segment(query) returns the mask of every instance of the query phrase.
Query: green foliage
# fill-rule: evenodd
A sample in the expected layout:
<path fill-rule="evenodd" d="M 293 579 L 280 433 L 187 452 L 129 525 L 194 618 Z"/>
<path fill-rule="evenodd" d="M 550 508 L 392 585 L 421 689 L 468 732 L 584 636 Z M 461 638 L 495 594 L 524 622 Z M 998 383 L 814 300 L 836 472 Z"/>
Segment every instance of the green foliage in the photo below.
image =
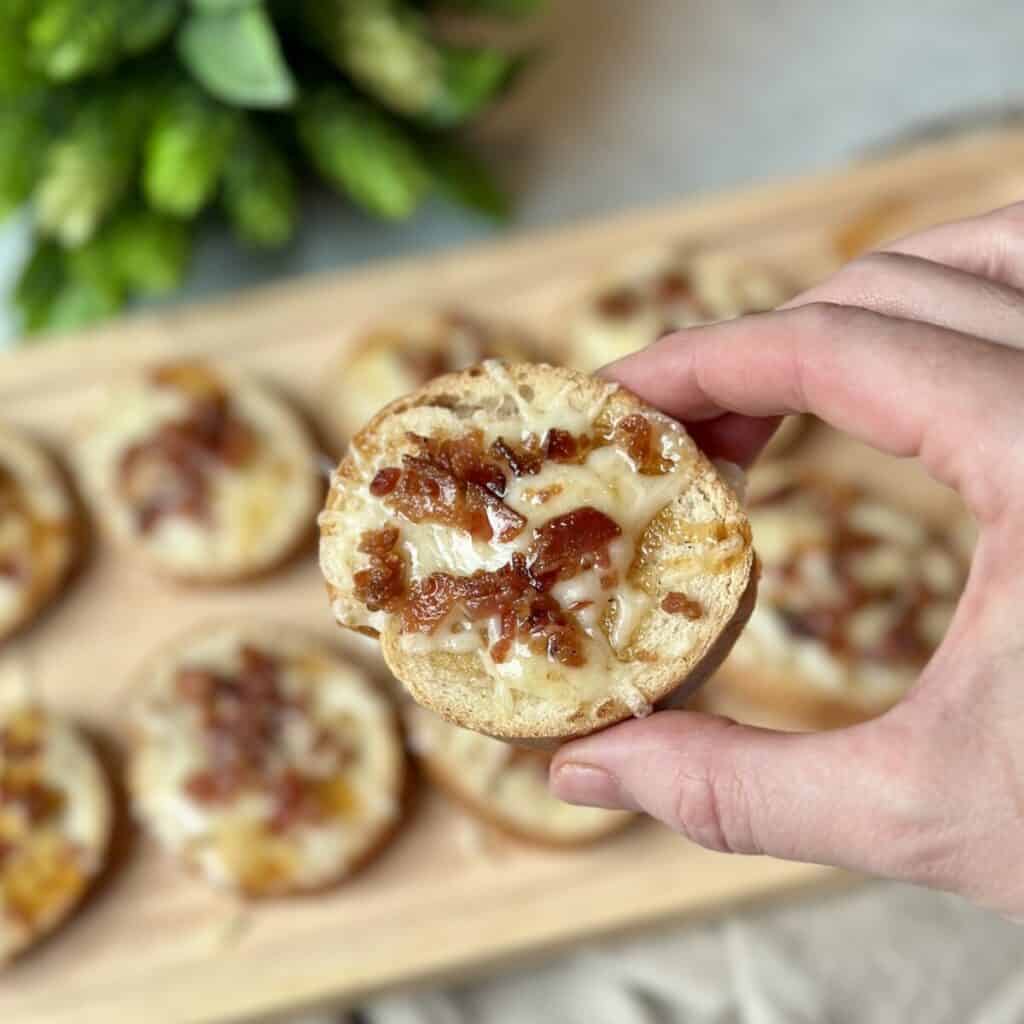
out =
<path fill-rule="evenodd" d="M 182 218 L 193 218 L 214 196 L 236 132 L 239 116 L 236 112 L 219 104 L 191 85 L 182 84 L 173 88 L 161 106 L 145 143 L 143 178 L 144 193 L 151 206 L 158 211 Z"/>
<path fill-rule="evenodd" d="M 410 217 L 432 188 L 433 178 L 424 156 L 400 125 L 367 102 L 337 88 L 329 88 L 318 93 L 304 104 L 298 115 L 299 135 L 313 163 L 327 181 L 347 194 L 360 206 L 384 219 L 401 220 Z"/>
<path fill-rule="evenodd" d="M 258 129 L 248 124 L 232 150 L 224 170 L 223 203 L 236 235 L 247 244 L 263 247 L 278 246 L 288 241 L 294 233 L 297 217 L 296 181 L 287 157 Z"/>
<path fill-rule="evenodd" d="M 275 29 L 261 3 L 225 10 L 197 11 L 188 17 L 178 36 L 178 51 L 187 69 L 212 95 L 225 102 L 244 107 L 269 108 L 286 106 L 293 101 L 296 91 L 295 84 L 282 55 Z"/>
<path fill-rule="evenodd" d="M 497 184 L 484 163 L 471 152 L 455 143 L 445 140 L 433 140 L 426 148 L 427 158 L 439 190 L 454 201 L 491 219 L 500 222 L 507 220 L 512 212 L 508 197 Z"/>
<path fill-rule="evenodd" d="M 152 49 L 168 38 L 175 27 L 182 12 L 183 0 L 122 0 L 119 26 L 119 42 L 121 53 L 130 56 L 136 56 Z"/>
<path fill-rule="evenodd" d="M 30 61 L 52 80 L 65 81 L 111 66 L 118 56 L 121 0 L 50 0 L 39 5 L 39 10 L 28 23 L 27 34 Z"/>
<path fill-rule="evenodd" d="M 300 182 L 310 170 L 368 213 L 390 221 L 406 220 L 434 192 L 496 220 L 508 216 L 509 204 L 482 162 L 453 135 L 505 92 L 521 65 L 519 56 L 491 46 L 454 46 L 434 14 L 443 7 L 482 17 L 520 17 L 536 12 L 543 0 L 0 0 L 0 220 L 26 202 L 33 207 L 36 241 L 12 295 L 26 331 L 66 329 L 110 315 L 134 296 L 164 294 L 179 286 L 187 272 L 194 236 L 208 211 L 223 217 L 245 245 L 267 247 L 285 245 L 298 229 Z"/>
<path fill-rule="evenodd" d="M 73 120 L 67 133 L 49 147 L 41 177 L 35 192 L 36 216 L 40 233 L 57 238 L 65 246 L 80 245 L 88 241 L 115 206 L 130 191 L 136 166 L 145 108 L 144 95 L 134 90 L 114 90 L 109 88 L 86 99 Z"/>
<path fill-rule="evenodd" d="M 24 103 L 0 108 L 0 222 L 28 198 L 43 166 L 43 160 L 48 140 L 38 103 Z"/>
<path fill-rule="evenodd" d="M 472 14 L 487 15 L 500 17 L 519 18 L 527 17 L 538 13 L 543 10 L 546 5 L 546 0 L 437 0 L 436 6 L 442 7 L 447 6 L 465 11 Z"/>

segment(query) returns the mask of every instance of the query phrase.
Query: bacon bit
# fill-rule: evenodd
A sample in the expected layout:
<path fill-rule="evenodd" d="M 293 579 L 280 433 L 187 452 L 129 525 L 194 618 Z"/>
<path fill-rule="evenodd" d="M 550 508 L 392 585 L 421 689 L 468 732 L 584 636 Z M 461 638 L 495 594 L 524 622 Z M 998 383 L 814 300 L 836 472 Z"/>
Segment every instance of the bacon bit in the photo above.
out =
<path fill-rule="evenodd" d="M 661 604 L 662 609 L 669 614 L 679 614 L 692 621 L 700 620 L 704 613 L 704 608 L 700 601 L 689 597 L 681 592 L 671 592 L 666 595 Z"/>
<path fill-rule="evenodd" d="M 393 550 L 399 538 L 399 530 L 394 527 L 386 527 L 379 530 L 363 532 L 358 550 L 371 556 L 369 567 L 354 574 L 355 596 L 371 611 L 396 611 L 405 592 L 405 562 L 403 556 Z"/>
<path fill-rule="evenodd" d="M 188 412 L 181 418 L 164 423 L 149 437 L 128 448 L 121 457 L 118 473 L 118 491 L 135 510 L 137 528 L 144 533 L 150 532 L 164 517 L 182 517 L 203 520 L 209 515 L 209 488 L 215 466 L 240 467 L 252 458 L 258 440 L 250 427 L 233 416 L 227 395 L 217 393 L 193 396 Z"/>
<path fill-rule="evenodd" d="M 653 426 L 647 418 L 638 413 L 626 416 L 616 424 L 614 432 L 615 443 L 628 455 L 642 475 L 663 475 L 672 470 L 672 462 L 661 455 L 657 448 L 653 434 Z"/>
<path fill-rule="evenodd" d="M 0 776 L 0 806 L 18 810 L 29 825 L 40 825 L 50 820 L 60 812 L 65 804 L 65 797 L 62 791 L 52 787 L 36 774 L 24 775 L 4 771 Z"/>
<path fill-rule="evenodd" d="M 395 488 L 401 475 L 401 470 L 394 467 L 381 469 L 375 476 L 369 486 L 369 490 L 372 495 L 376 497 L 382 497 L 392 492 Z"/>
<path fill-rule="evenodd" d="M 547 457 L 553 461 L 560 462 L 569 462 L 581 460 L 581 446 L 570 432 L 556 428 L 552 428 L 547 432 L 545 443 Z"/>
<path fill-rule="evenodd" d="M 4 579 L 8 579 L 15 583 L 23 581 L 27 574 L 27 567 L 23 561 L 13 554 L 0 559 L 0 578 Z"/>
<path fill-rule="evenodd" d="M 544 460 L 544 453 L 541 449 L 536 436 L 531 434 L 527 438 L 523 445 L 517 449 L 502 438 L 498 438 L 492 445 L 492 451 L 506 462 L 514 476 L 518 478 L 527 475 L 536 475 L 542 467 Z"/>
<path fill-rule="evenodd" d="M 621 287 L 606 291 L 597 297 L 596 304 L 597 310 L 603 316 L 613 319 L 627 319 L 636 313 L 640 306 L 641 300 L 639 294 L 630 287 Z"/>
<path fill-rule="evenodd" d="M 599 580 L 602 587 L 606 589 L 611 589 L 618 585 L 619 579 L 618 573 L 614 572 L 602 574 Z"/>
<path fill-rule="evenodd" d="M 669 303 L 686 301 L 693 298 L 692 285 L 688 275 L 678 270 L 669 270 L 660 275 L 655 284 L 655 294 L 658 302 Z"/>
<path fill-rule="evenodd" d="M 529 568 L 534 577 L 542 583 L 539 589 L 547 590 L 560 580 L 569 579 L 596 564 L 598 556 L 603 553 L 609 543 L 621 535 L 621 528 L 605 514 L 589 506 L 585 506 L 552 519 L 537 529 L 530 555 Z"/>
<path fill-rule="evenodd" d="M 481 432 L 475 431 L 463 438 L 438 440 L 410 434 L 409 438 L 419 446 L 420 455 L 404 455 L 402 470 L 387 470 L 400 473 L 396 482 L 384 503 L 414 523 L 431 522 L 463 529 L 476 539 L 488 541 L 496 535 L 501 542 L 509 542 L 520 534 L 527 520 L 502 502 L 507 483 L 505 475 L 497 465 L 483 456 Z"/>
<path fill-rule="evenodd" d="M 296 820 L 322 820 L 321 806 L 308 797 L 324 780 L 306 776 L 291 768 L 279 769 L 279 747 L 284 717 L 289 711 L 305 711 L 303 703 L 287 696 L 280 684 L 280 665 L 277 659 L 260 648 L 246 644 L 239 652 L 240 669 L 232 675 L 197 667 L 182 667 L 174 681 L 179 696 L 199 709 L 207 755 L 207 765 L 189 776 L 183 785 L 187 794 L 204 805 L 235 800 L 245 788 L 256 788 L 270 793 L 273 803 L 271 829 L 285 830 Z M 321 753 L 333 752 L 337 770 L 350 763 L 355 752 L 325 730 L 318 730 L 312 745 Z"/>

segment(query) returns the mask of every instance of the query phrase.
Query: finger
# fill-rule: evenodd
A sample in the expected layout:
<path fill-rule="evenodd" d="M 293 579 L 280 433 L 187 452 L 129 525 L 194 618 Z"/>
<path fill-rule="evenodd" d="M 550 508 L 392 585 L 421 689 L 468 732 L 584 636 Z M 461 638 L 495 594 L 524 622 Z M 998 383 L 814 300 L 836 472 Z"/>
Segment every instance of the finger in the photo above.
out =
<path fill-rule="evenodd" d="M 885 251 L 910 255 L 942 263 L 1024 292 L 1024 203 L 1019 202 L 976 217 L 940 225 L 883 245 Z"/>
<path fill-rule="evenodd" d="M 928 323 L 1018 348 L 1024 347 L 1024 293 L 1002 283 L 916 255 L 890 251 L 878 251 L 854 260 L 825 282 L 806 291 L 780 308 L 789 308 L 815 302 L 829 302 L 865 308 L 887 316 Z"/>
<path fill-rule="evenodd" d="M 663 712 L 643 720 L 634 720 L 564 746 L 552 760 L 551 785 L 556 796 L 568 802 L 643 810 L 703 846 L 717 851 L 762 854 L 905 878 L 936 870 L 945 830 L 918 795 L 916 747 L 894 732 L 884 719 L 842 731 L 803 735 L 785 734 L 741 726 L 722 718 L 689 712 Z"/>
<path fill-rule="evenodd" d="M 1020 395 L 1024 392 L 1024 361 L 1019 352 L 935 326 L 887 317 L 869 310 L 828 304 L 816 304 L 678 332 L 610 366 L 605 373 L 684 423 L 713 419 L 729 411 L 753 418 L 810 411 L 840 430 L 893 455 L 918 456 L 936 478 L 958 490 L 983 524 L 1004 513 L 1023 460 Z"/>

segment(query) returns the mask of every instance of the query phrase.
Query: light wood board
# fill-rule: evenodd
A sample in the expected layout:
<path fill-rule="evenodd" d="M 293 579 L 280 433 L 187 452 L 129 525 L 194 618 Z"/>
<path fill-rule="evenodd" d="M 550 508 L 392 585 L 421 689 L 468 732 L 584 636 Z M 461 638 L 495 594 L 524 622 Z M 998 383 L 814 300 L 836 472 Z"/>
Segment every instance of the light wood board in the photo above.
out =
<path fill-rule="evenodd" d="M 317 899 L 245 908 L 184 874 L 144 839 L 135 839 L 95 898 L 62 933 L 0 977 L 0 1019 L 11 1024 L 194 1024 L 249 1018 L 327 1002 L 349 1003 L 388 987 L 463 975 L 582 939 L 838 878 L 820 867 L 707 854 L 648 822 L 594 849 L 570 853 L 538 852 L 493 837 L 469 825 L 435 794 L 419 799 L 405 829 L 381 859 L 345 887 Z M 105 382 L 170 355 L 202 354 L 264 373 L 316 410 L 321 373 L 348 339 L 381 314 L 411 304 L 456 304 L 510 316 L 549 329 L 559 307 L 602 265 L 633 247 L 676 238 L 749 251 L 814 278 L 878 235 L 1006 203 L 1024 194 L 1024 134 L 1005 131 L 929 148 L 827 177 L 760 187 L 749 191 L 347 275 L 325 275 L 240 295 L 207 306 L 155 313 L 102 328 L 85 337 L 0 355 L 0 415 L 66 450 L 76 417 Z M 39 695 L 116 740 L 127 679 L 145 653 L 182 629 L 212 616 L 252 616 L 293 621 L 334 634 L 313 555 L 259 584 L 214 590 L 184 590 L 159 581 L 131 559 L 100 545 L 66 598 L 33 630 L 1 653 L 0 671 L 24 674 Z M 956 505 L 918 474 L 819 430 L 805 451 L 856 474 L 868 474 L 938 516 L 956 515 Z"/>

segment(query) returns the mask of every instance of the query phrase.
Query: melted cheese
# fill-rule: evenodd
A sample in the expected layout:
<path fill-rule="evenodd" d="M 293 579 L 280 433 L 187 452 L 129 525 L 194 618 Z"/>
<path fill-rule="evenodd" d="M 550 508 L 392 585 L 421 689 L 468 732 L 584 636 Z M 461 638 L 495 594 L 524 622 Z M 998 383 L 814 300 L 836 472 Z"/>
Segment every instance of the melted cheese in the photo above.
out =
<path fill-rule="evenodd" d="M 398 820 L 403 757 L 387 703 L 357 672 L 304 637 L 256 630 L 249 633 L 221 625 L 190 639 L 177 655 L 152 668 L 134 716 L 140 738 L 129 770 L 133 801 L 146 825 L 164 845 L 194 862 L 215 885 L 252 891 L 265 887 L 281 892 L 312 888 L 335 881 Z M 284 714 L 277 744 L 268 757 L 333 786 L 335 812 L 316 822 L 302 822 L 276 835 L 266 828 L 274 807 L 270 793 L 249 787 L 232 799 L 212 803 L 198 801 L 187 792 L 186 780 L 209 767 L 209 754 L 197 708 L 177 697 L 174 680 L 181 665 L 193 665 L 228 674 L 236 670 L 239 648 L 248 643 L 280 659 L 279 684 L 287 695 L 307 701 L 304 710 L 290 709 Z M 335 762 L 315 746 L 316 727 L 359 743 L 356 764 L 338 773 Z"/>

